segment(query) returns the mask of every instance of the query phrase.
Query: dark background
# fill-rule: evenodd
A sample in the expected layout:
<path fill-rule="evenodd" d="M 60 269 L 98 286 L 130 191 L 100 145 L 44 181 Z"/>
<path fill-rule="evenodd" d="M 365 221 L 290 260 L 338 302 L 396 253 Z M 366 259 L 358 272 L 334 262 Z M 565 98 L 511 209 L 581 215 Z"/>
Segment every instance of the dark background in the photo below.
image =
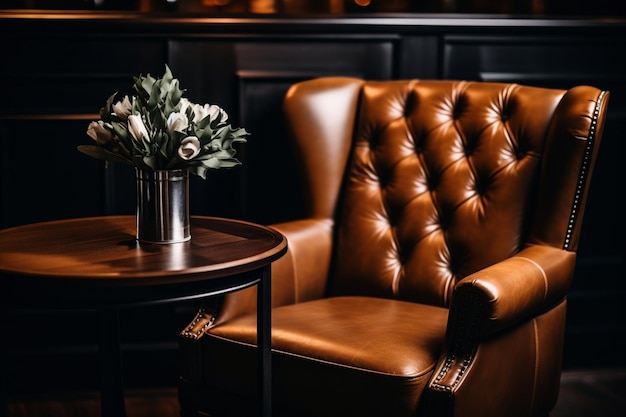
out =
<path fill-rule="evenodd" d="M 209 173 L 207 180 L 192 177 L 191 214 L 238 218 L 268 224 L 301 216 L 301 198 L 289 149 L 281 123 L 280 104 L 287 87 L 297 81 L 325 75 L 345 75 L 374 79 L 427 78 L 502 81 L 561 88 L 587 83 L 612 92 L 608 118 L 588 203 L 575 280 L 569 296 L 564 365 L 567 369 L 626 365 L 626 320 L 621 308 L 626 292 L 623 275 L 625 253 L 621 198 L 626 171 L 619 165 L 625 149 L 622 130 L 626 117 L 625 86 L 626 21 L 618 18 L 622 10 L 609 8 L 610 2 L 593 2 L 599 8 L 579 19 L 588 2 L 466 2 L 456 1 L 454 11 L 468 14 L 418 14 L 414 1 L 373 2 L 368 7 L 357 7 L 351 2 L 275 2 L 276 11 L 262 15 L 251 13 L 251 3 L 233 1 L 218 7 L 214 0 L 177 2 L 169 6 L 157 1 L 115 2 L 108 0 L 101 4 L 75 0 L 73 8 L 88 10 L 35 12 L 32 8 L 60 9 L 71 2 L 9 1 L 9 6 L 19 10 L 0 10 L 0 78 L 3 92 L 0 102 L 0 228 L 53 219 L 135 213 L 135 179 L 131 167 L 103 163 L 79 153 L 75 146 L 91 142 L 85 131 L 111 92 L 130 90 L 133 75 L 150 73 L 160 77 L 167 63 L 193 102 L 218 104 L 228 111 L 234 126 L 243 126 L 252 133 L 248 143 L 238 147 L 243 166 Z M 10 391 L 73 387 L 97 387 L 96 345 L 99 320 L 94 312 L 40 311 L 12 312 L 7 335 L 12 351 L 7 379 Z M 127 386 L 176 385 L 176 341 L 178 332 L 194 315 L 196 304 L 122 311 L 122 337 Z M 441 2 L 432 2 L 428 11 L 442 12 Z M 531 16 L 501 14 L 531 11 Z M 599 16 L 605 9 L 610 18 Z"/>

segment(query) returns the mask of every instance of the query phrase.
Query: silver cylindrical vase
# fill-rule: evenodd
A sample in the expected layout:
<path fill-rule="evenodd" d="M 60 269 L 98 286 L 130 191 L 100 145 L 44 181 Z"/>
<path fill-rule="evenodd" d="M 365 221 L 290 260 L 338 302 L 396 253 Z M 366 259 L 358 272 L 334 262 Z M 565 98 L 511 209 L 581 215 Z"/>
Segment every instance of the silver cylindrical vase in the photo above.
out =
<path fill-rule="evenodd" d="M 136 168 L 137 196 L 137 230 L 136 237 L 138 241 L 147 243 L 166 244 L 183 242 L 191 239 L 189 208 L 189 172 L 185 169 L 146 171 Z"/>

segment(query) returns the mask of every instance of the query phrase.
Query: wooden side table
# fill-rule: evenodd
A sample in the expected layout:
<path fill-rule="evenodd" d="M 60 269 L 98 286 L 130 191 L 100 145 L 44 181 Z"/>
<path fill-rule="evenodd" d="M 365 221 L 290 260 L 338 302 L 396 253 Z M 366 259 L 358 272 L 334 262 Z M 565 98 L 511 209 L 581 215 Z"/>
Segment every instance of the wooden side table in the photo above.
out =
<path fill-rule="evenodd" d="M 261 416 L 269 417 L 271 412 L 271 264 L 287 252 L 287 238 L 273 229 L 247 222 L 213 217 L 192 217 L 191 224 L 192 239 L 187 242 L 165 245 L 138 243 L 135 238 L 136 216 L 107 216 L 46 222 L 0 230 L 0 286 L 3 307 L 7 309 L 34 307 L 72 309 L 97 309 L 102 316 L 99 349 L 101 380 L 101 407 L 103 417 L 124 417 L 125 413 L 117 311 L 121 308 L 199 299 L 258 285 L 257 312 L 259 379 Z M 0 413 L 7 414 L 6 389 L 10 381 L 6 380 L 6 367 L 3 361 L 2 368 L 4 406 Z M 3 352 L 2 361 L 6 360 L 7 352 Z"/>

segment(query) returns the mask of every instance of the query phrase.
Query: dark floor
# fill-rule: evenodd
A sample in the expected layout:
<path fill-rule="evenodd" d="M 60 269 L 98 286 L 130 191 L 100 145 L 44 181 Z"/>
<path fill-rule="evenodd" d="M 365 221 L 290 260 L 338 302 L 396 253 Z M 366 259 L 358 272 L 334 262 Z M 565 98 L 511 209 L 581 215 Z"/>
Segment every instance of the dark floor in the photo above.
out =
<path fill-rule="evenodd" d="M 626 368 L 612 370 L 608 369 L 596 370 L 589 370 L 567 371 L 562 374 L 560 395 L 555 410 L 549 415 L 553 417 L 626 417 Z"/>
<path fill-rule="evenodd" d="M 68 394 L 60 398 L 58 396 L 47 398 L 38 397 L 34 399 L 21 398 L 16 401 L 10 401 L 8 408 L 8 417 L 100 417 L 99 393 L 89 392 Z M 160 388 L 156 389 L 136 390 L 125 390 L 127 417 L 179 417 L 179 409 L 176 388 Z"/>
<path fill-rule="evenodd" d="M 560 396 L 555 410 L 551 413 L 550 417 L 626 417 L 626 369 L 602 370 L 571 370 L 563 372 Z M 33 401 L 12 401 L 9 406 L 9 417 L 99 417 L 98 394 L 88 393 L 86 394 L 75 394 L 65 397 L 63 401 L 52 399 Z M 178 406 L 175 388 L 145 390 L 127 390 L 127 417 L 178 417 Z"/>

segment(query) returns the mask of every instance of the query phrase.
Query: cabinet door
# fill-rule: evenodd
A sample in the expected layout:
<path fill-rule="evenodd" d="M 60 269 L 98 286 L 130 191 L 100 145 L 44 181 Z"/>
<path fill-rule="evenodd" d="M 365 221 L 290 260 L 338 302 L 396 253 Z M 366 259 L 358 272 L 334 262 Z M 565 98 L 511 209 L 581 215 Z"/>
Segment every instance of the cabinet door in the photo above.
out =
<path fill-rule="evenodd" d="M 626 42 L 621 39 L 584 37 L 532 36 L 528 35 L 510 36 L 501 35 L 483 36 L 473 36 L 449 35 L 443 37 L 443 78 L 491 81 L 516 82 L 525 84 L 557 88 L 568 88 L 574 85 L 586 83 L 605 89 L 618 87 L 622 92 L 626 84 L 622 75 L 626 67 L 621 57 L 626 46 Z"/>
<path fill-rule="evenodd" d="M 392 77 L 394 69 L 394 53 L 398 37 L 393 36 L 371 37 L 301 37 L 296 40 L 262 38 L 229 40 L 183 39 L 170 41 L 170 60 L 172 68 L 188 91 L 187 96 L 194 101 L 219 105 L 225 109 L 235 125 L 245 127 L 251 134 L 247 143 L 238 147 L 243 165 L 228 172 L 210 173 L 206 182 L 197 185 L 205 188 L 192 191 L 191 211 L 241 218 L 266 224 L 301 216 L 303 204 L 291 151 L 283 128 L 281 108 L 283 96 L 294 82 L 320 76 L 353 76 L 374 79 L 387 79 Z"/>

